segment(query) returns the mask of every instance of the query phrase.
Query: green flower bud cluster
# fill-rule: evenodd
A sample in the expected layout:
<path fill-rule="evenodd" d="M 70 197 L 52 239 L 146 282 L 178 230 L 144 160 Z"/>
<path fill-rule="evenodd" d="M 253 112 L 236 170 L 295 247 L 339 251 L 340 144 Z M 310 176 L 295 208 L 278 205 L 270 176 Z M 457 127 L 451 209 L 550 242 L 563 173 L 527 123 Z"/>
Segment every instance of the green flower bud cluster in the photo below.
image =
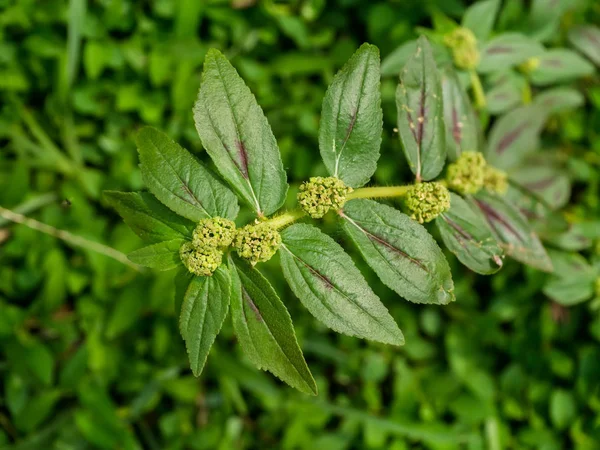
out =
<path fill-rule="evenodd" d="M 421 223 L 425 223 L 431 221 L 450 208 L 450 194 L 447 188 L 442 184 L 438 182 L 426 182 L 412 185 L 406 194 L 405 199 L 405 205 L 411 214 L 411 218 Z"/>
<path fill-rule="evenodd" d="M 470 29 L 459 27 L 444 36 L 444 43 L 451 49 L 454 62 L 457 67 L 468 70 L 475 69 L 479 63 L 480 59 L 480 54 L 477 45 L 477 39 Z"/>
<path fill-rule="evenodd" d="M 253 263 L 268 261 L 276 252 L 281 244 L 281 237 L 278 231 L 274 227 L 267 223 L 259 223 L 257 224 L 251 224 L 239 229 L 234 240 L 233 245 L 240 257 L 247 259 Z"/>
<path fill-rule="evenodd" d="M 345 203 L 347 196 L 353 189 L 345 185 L 342 180 L 335 177 L 311 177 L 308 182 L 304 182 L 300 187 L 297 199 L 301 207 L 307 214 L 313 218 L 322 218 L 330 209 L 337 210 L 342 208 Z"/>
<path fill-rule="evenodd" d="M 231 245 L 236 233 L 235 224 L 230 220 L 218 217 L 200 220 L 193 232 L 193 237 L 191 242 L 185 242 L 180 249 L 180 257 L 185 267 L 192 273 L 199 276 L 210 276 L 221 265 L 223 254 L 223 249 Z"/>
<path fill-rule="evenodd" d="M 464 151 L 460 156 L 457 161 L 449 165 L 446 178 L 449 188 L 459 193 L 467 195 L 477 193 L 483 187 L 486 165 L 484 157 L 481 153 L 472 151 Z"/>
<path fill-rule="evenodd" d="M 507 192 L 508 188 L 508 177 L 505 171 L 500 170 L 488 165 L 485 167 L 484 174 L 484 187 L 491 192 L 503 195 Z"/>

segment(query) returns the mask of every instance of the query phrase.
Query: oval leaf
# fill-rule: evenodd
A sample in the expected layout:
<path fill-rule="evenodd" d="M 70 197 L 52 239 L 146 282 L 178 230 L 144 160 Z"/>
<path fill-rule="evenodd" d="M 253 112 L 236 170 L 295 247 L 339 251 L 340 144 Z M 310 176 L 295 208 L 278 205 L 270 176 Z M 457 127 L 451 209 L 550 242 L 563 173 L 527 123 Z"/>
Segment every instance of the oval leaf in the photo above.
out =
<path fill-rule="evenodd" d="M 379 50 L 373 45 L 363 44 L 336 75 L 324 98 L 319 133 L 319 145 L 322 158 L 330 174 L 343 180 L 346 185 L 353 187 L 359 187 L 365 184 L 375 172 L 380 149 L 383 123 L 380 92 L 380 75 Z"/>
<path fill-rule="evenodd" d="M 553 49 L 546 52 L 538 58 L 539 62 L 536 67 L 529 75 L 532 84 L 542 86 L 564 82 L 591 75 L 594 71 L 594 66 L 576 53 L 570 50 L 564 49 Z"/>
<path fill-rule="evenodd" d="M 478 40 L 483 41 L 487 40 L 493 28 L 500 5 L 500 0 L 486 0 L 484 1 L 479 1 L 470 6 L 465 12 L 462 21 L 462 26 L 470 29 Z"/>
<path fill-rule="evenodd" d="M 391 52 L 388 56 L 384 58 L 381 64 L 381 74 L 384 76 L 398 75 L 407 62 L 416 51 L 417 41 L 413 40 L 404 43 Z"/>
<path fill-rule="evenodd" d="M 209 277 L 193 277 L 186 290 L 181 308 L 179 325 L 182 336 L 185 341 L 192 371 L 195 376 L 199 376 L 202 371 L 211 347 L 222 326 L 228 310 L 231 292 L 231 280 L 227 269 L 220 267 Z"/>
<path fill-rule="evenodd" d="M 419 303 L 446 304 L 454 300 L 454 287 L 449 266 L 440 248 L 425 228 L 398 210 L 371 200 L 363 199 L 357 199 L 347 202 L 341 214 L 344 220 L 343 228 L 355 243 L 365 260 L 387 286 L 409 301 Z"/>
<path fill-rule="evenodd" d="M 181 239 L 191 236 L 195 224 L 175 214 L 159 202 L 149 193 L 105 191 L 104 195 L 109 204 L 116 209 L 127 225 L 143 240 L 155 243 L 175 239 Z"/>
<path fill-rule="evenodd" d="M 547 272 L 552 272 L 553 268 L 547 253 L 537 235 L 531 228 L 527 220 L 518 209 L 501 197 L 486 192 L 482 191 L 472 198 L 474 202 L 484 214 L 494 234 L 507 255 L 523 263 Z"/>
<path fill-rule="evenodd" d="M 503 265 L 503 252 L 493 235 L 485 218 L 458 195 L 451 193 L 451 208 L 435 220 L 443 240 L 450 251 L 466 266 L 477 273 L 487 275 L 497 272 Z"/>
<path fill-rule="evenodd" d="M 587 25 L 574 28 L 570 31 L 568 36 L 569 40 L 574 47 L 589 58 L 595 65 L 600 67 L 600 28 L 593 25 Z"/>
<path fill-rule="evenodd" d="M 284 202 L 288 187 L 286 175 L 275 138 L 264 114 L 250 90 L 223 54 L 212 48 L 206 55 L 201 85 L 194 108 L 194 121 L 203 145 L 221 174 L 247 203 L 260 215 L 269 215 L 275 212 Z"/>
<path fill-rule="evenodd" d="M 569 177 L 569 173 L 565 170 L 547 163 L 543 160 L 535 159 L 523 166 L 513 169 L 510 173 L 511 179 L 521 187 L 532 193 L 545 202 L 547 206 L 554 210 L 560 209 L 568 203 L 571 193 L 571 182 Z"/>
<path fill-rule="evenodd" d="M 129 259 L 136 264 L 154 269 L 163 270 L 170 270 L 175 268 L 182 264 L 179 254 L 180 246 L 186 241 L 181 239 L 176 239 L 158 243 L 148 246 L 142 248 L 132 252 L 128 256 Z"/>
<path fill-rule="evenodd" d="M 136 139 L 141 165 L 141 170 L 144 181 L 150 191 L 158 200 L 181 216 L 196 222 L 202 219 L 217 216 L 232 219 L 236 217 L 239 209 L 235 195 L 206 169 L 197 159 L 163 133 L 151 127 L 144 127 L 138 134 Z"/>
<path fill-rule="evenodd" d="M 305 361 L 301 350 L 297 342 L 291 319 L 287 310 L 268 281 L 255 269 L 243 260 L 236 258 L 235 262 L 230 258 L 229 263 L 232 276 L 232 293 L 231 310 L 235 334 L 244 354 L 260 369 L 269 371 L 291 386 L 307 394 L 317 395 L 316 384 Z"/>
<path fill-rule="evenodd" d="M 418 180 L 430 180 L 436 177 L 442 170 L 446 159 L 445 135 L 440 74 L 435 63 L 430 45 L 426 38 L 421 36 L 418 41 L 416 51 L 403 69 L 400 76 L 400 83 L 396 91 L 396 102 L 398 114 L 398 129 L 404 152 L 409 163 L 410 168 Z"/>
<path fill-rule="evenodd" d="M 480 127 L 479 122 L 468 96 L 462 87 L 456 73 L 449 65 L 442 73 L 442 87 L 444 119 L 446 130 L 446 141 L 448 149 L 448 156 L 450 160 L 456 160 L 463 151 L 480 151 L 479 145 Z"/>
<path fill-rule="evenodd" d="M 500 74 L 495 77 L 490 77 L 491 88 L 486 93 L 487 109 L 490 114 L 502 114 L 520 105 L 523 101 L 523 94 L 525 90 L 527 82 L 522 76 L 512 71 Z"/>
<path fill-rule="evenodd" d="M 566 87 L 560 87 L 546 90 L 534 97 L 534 104 L 541 108 L 549 115 L 565 111 L 577 109 L 585 102 L 584 96 L 577 89 Z"/>
<path fill-rule="evenodd" d="M 476 71 L 483 73 L 488 73 L 506 69 L 524 62 L 530 58 L 539 56 L 544 53 L 544 47 L 534 40 L 520 33 L 505 33 L 495 37 L 485 44 L 481 53 L 481 59 Z"/>
<path fill-rule="evenodd" d="M 295 224 L 284 230 L 281 234 L 283 243 L 280 250 L 282 268 L 286 279 L 292 290 L 305 306 L 316 318 L 335 331 L 346 334 L 389 344 L 400 345 L 404 344 L 404 337 L 385 307 L 373 292 L 360 272 L 339 244 L 316 228 L 306 224 Z"/>

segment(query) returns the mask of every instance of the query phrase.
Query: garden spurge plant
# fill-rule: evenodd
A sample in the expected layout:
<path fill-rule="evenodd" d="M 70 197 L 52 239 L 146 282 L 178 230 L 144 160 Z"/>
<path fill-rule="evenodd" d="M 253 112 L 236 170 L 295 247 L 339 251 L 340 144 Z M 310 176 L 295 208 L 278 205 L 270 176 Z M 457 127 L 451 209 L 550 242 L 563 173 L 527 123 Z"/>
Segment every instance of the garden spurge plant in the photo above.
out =
<path fill-rule="evenodd" d="M 293 292 L 316 318 L 337 332 L 388 344 L 402 345 L 405 337 L 341 245 L 308 221 L 334 213 L 346 234 L 382 282 L 410 302 L 445 305 L 454 300 L 454 287 L 449 265 L 440 247 L 422 224 L 435 221 L 444 243 L 464 264 L 478 273 L 491 274 L 500 268 L 505 254 L 544 270 L 550 269 L 546 252 L 520 212 L 503 197 L 507 187 L 506 174 L 488 165 L 476 145 L 464 149 L 478 128 L 474 114 L 461 116 L 464 123 L 459 130 L 444 117 L 450 111 L 470 103 L 461 87 L 452 83 L 451 96 L 442 90 L 442 80 L 426 38 L 420 38 L 415 53 L 402 70 L 396 98 L 398 109 L 398 131 L 415 183 L 402 186 L 364 187 L 377 168 L 383 125 L 380 95 L 380 68 L 378 48 L 363 44 L 335 77 L 324 98 L 319 136 L 320 152 L 329 176 L 314 176 L 299 187 L 296 209 L 280 212 L 289 187 L 274 135 L 254 96 L 225 57 L 215 49 L 208 52 L 194 114 L 198 136 L 221 176 L 217 177 L 189 153 L 156 129 L 143 128 L 137 136 L 141 173 L 151 194 L 110 192 L 105 195 L 134 231 L 151 244 L 130 254 L 132 262 L 159 270 L 178 269 L 176 306 L 180 316 L 180 330 L 186 344 L 193 373 L 199 375 L 229 309 L 242 352 L 259 368 L 265 369 L 304 393 L 316 393 L 316 386 L 299 347 L 288 311 L 258 267 L 278 253 L 282 271 Z M 253 211 L 255 219 L 249 224 L 235 224 L 239 212 L 238 199 Z M 405 213 L 372 199 L 399 199 Z M 437 180 L 447 161 L 447 146 L 451 151 L 446 177 Z"/>

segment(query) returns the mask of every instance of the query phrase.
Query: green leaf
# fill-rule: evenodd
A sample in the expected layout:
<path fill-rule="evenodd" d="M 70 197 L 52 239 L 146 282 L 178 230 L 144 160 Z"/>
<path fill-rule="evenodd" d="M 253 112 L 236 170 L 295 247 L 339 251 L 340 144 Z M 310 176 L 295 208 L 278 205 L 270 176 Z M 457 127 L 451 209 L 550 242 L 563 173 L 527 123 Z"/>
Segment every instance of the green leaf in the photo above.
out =
<path fill-rule="evenodd" d="M 527 82 L 523 76 L 513 71 L 508 71 L 495 76 L 491 76 L 489 80 L 491 87 L 486 93 L 486 101 L 487 111 L 491 114 L 501 114 L 509 111 L 523 103 L 523 98 L 525 90 L 527 86 Z"/>
<path fill-rule="evenodd" d="M 493 28 L 498 12 L 500 4 L 500 0 L 487 0 L 483 1 L 479 1 L 470 6 L 465 12 L 462 21 L 462 26 L 470 29 L 478 40 L 483 41 L 487 40 Z"/>
<path fill-rule="evenodd" d="M 363 44 L 336 75 L 324 98 L 319 133 L 319 145 L 322 158 L 330 174 L 341 179 L 348 186 L 359 187 L 365 184 L 371 177 L 376 169 L 382 137 L 383 120 L 381 107 L 379 50 L 373 45 Z"/>
<path fill-rule="evenodd" d="M 564 49 L 553 49 L 546 52 L 538 58 L 539 62 L 536 67 L 529 75 L 532 85 L 543 86 L 564 82 L 588 76 L 594 73 L 594 66 L 576 53 L 570 50 Z"/>
<path fill-rule="evenodd" d="M 523 188 L 532 193 L 537 197 L 545 202 L 551 209 L 556 210 L 561 208 L 567 204 L 571 196 L 571 183 L 568 172 L 564 169 L 547 162 L 545 155 L 544 158 L 537 158 L 520 167 L 511 170 L 510 175 L 511 179 Z"/>
<path fill-rule="evenodd" d="M 552 272 L 552 265 L 545 249 L 536 234 L 531 228 L 525 217 L 516 207 L 509 203 L 503 197 L 488 193 L 484 190 L 472 198 L 474 202 L 484 214 L 494 234 L 507 255 L 523 263 L 547 272 Z"/>
<path fill-rule="evenodd" d="M 407 160 L 412 171 L 416 176 L 417 180 L 430 180 L 436 177 L 442 170 L 446 159 L 445 134 L 442 99 L 441 78 L 434 60 L 430 44 L 425 37 L 421 36 L 417 43 L 417 49 L 400 74 L 400 82 L 396 91 L 396 102 L 398 114 L 398 126 L 399 134 Z"/>
<path fill-rule="evenodd" d="M 463 151 L 480 151 L 480 124 L 468 96 L 462 87 L 456 73 L 451 66 L 448 66 L 442 73 L 442 88 L 444 119 L 446 130 L 446 141 L 449 160 L 456 160 Z"/>
<path fill-rule="evenodd" d="M 538 105 L 527 105 L 514 110 L 498 119 L 491 129 L 485 155 L 486 160 L 495 167 L 502 169 L 510 169 L 521 162 L 539 147 L 539 141 L 541 130 L 547 118 L 546 113 Z"/>
<path fill-rule="evenodd" d="M 346 334 L 389 344 L 400 345 L 404 344 L 404 337 L 385 307 L 373 292 L 364 278 L 351 259 L 335 241 L 315 227 L 305 224 L 295 224 L 282 231 L 281 264 L 286 279 L 292 290 L 305 306 L 316 318 L 335 331 Z"/>
<path fill-rule="evenodd" d="M 600 275 L 597 270 L 588 263 L 585 258 L 578 253 L 555 250 L 550 250 L 549 255 L 552 261 L 554 268 L 554 274 L 546 283 L 543 287 L 543 293 L 556 302 L 564 306 L 571 306 L 582 302 L 589 299 L 594 295 L 596 278 Z"/>
<path fill-rule="evenodd" d="M 520 64 L 526 61 L 530 58 L 541 56 L 545 51 L 543 46 L 534 40 L 520 33 L 504 33 L 495 37 L 485 44 L 481 53 L 481 59 L 476 71 L 483 73 L 489 73 L 501 70 L 505 70 L 510 67 Z"/>
<path fill-rule="evenodd" d="M 341 215 L 344 220 L 343 228 L 357 246 L 363 257 L 385 284 L 407 300 L 418 303 L 446 304 L 454 300 L 453 283 L 449 266 L 440 248 L 424 227 L 394 208 L 366 199 L 356 199 L 347 202 Z"/>
<path fill-rule="evenodd" d="M 194 121 L 203 145 L 222 175 L 240 196 L 260 215 L 269 215 L 278 210 L 285 200 L 288 186 L 277 143 L 265 116 L 252 93 L 226 58 L 218 50 L 212 49 L 206 55 L 201 85 L 194 109 Z"/>
<path fill-rule="evenodd" d="M 548 89 L 535 96 L 533 103 L 541 108 L 549 115 L 576 109 L 583 105 L 585 101 L 583 94 L 574 88 L 564 87 L 556 87 L 558 88 Z"/>
<path fill-rule="evenodd" d="M 180 239 L 175 239 L 150 245 L 129 253 L 128 258 L 136 264 L 154 269 L 163 270 L 170 270 L 175 268 L 182 264 L 179 254 L 179 249 L 186 240 Z"/>
<path fill-rule="evenodd" d="M 381 72 L 383 76 L 398 75 L 407 62 L 416 51 L 417 41 L 413 40 L 404 43 L 398 47 L 383 59 L 381 66 Z"/>
<path fill-rule="evenodd" d="M 142 176 L 150 191 L 165 205 L 181 216 L 196 222 L 204 218 L 218 216 L 234 220 L 239 210 L 235 195 L 214 176 L 193 156 L 163 133 L 153 128 L 145 127 L 140 130 L 136 138 L 141 165 Z"/>
<path fill-rule="evenodd" d="M 317 395 L 317 388 L 297 341 L 291 319 L 287 310 L 270 284 L 257 270 L 239 258 L 234 259 L 229 258 L 229 264 L 232 276 L 232 292 L 231 311 L 235 333 L 243 352 L 258 368 L 269 371 L 291 386 L 305 393 Z"/>
<path fill-rule="evenodd" d="M 148 193 L 105 191 L 104 196 L 110 205 L 115 208 L 125 222 L 138 236 L 146 241 L 157 243 L 165 240 L 180 239 L 190 236 L 194 227 L 194 223 L 174 214 Z"/>
<path fill-rule="evenodd" d="M 179 324 L 180 331 L 185 342 L 193 374 L 197 377 L 201 374 L 211 347 L 220 330 L 228 311 L 231 293 L 231 279 L 227 269 L 221 266 L 209 277 L 193 277 L 185 293 L 181 309 Z"/>
<path fill-rule="evenodd" d="M 480 212 L 475 210 L 457 194 L 451 193 L 451 208 L 436 219 L 436 223 L 445 244 L 452 253 L 466 266 L 477 273 L 487 275 L 497 272 L 503 265 L 503 253 L 492 233 L 487 222 Z"/>
<path fill-rule="evenodd" d="M 554 389 L 550 397 L 550 416 L 552 423 L 556 429 L 561 430 L 565 429 L 577 419 L 578 411 L 578 407 L 573 394 L 569 391 L 561 389 Z"/>
<path fill-rule="evenodd" d="M 569 31 L 568 38 L 572 45 L 591 60 L 595 65 L 600 67 L 600 28 L 593 25 L 586 25 L 582 26 L 576 27 Z"/>

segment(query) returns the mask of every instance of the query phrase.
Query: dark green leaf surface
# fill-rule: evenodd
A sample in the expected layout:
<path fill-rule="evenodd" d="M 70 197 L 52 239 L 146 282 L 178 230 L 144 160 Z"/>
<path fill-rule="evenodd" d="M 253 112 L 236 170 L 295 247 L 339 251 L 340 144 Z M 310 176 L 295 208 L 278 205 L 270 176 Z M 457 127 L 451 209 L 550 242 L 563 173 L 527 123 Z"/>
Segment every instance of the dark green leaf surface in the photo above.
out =
<path fill-rule="evenodd" d="M 545 52 L 543 46 L 534 40 L 520 33 L 504 33 L 495 37 L 485 44 L 481 53 L 481 59 L 476 71 L 483 73 L 489 73 L 506 69 L 524 62 L 530 58 L 540 56 Z"/>
<path fill-rule="evenodd" d="M 235 262 L 230 258 L 229 263 L 232 276 L 232 292 L 231 311 L 235 333 L 245 355 L 260 369 L 267 370 L 291 386 L 307 394 L 317 394 L 317 388 L 297 341 L 291 319 L 287 310 L 270 284 L 257 270 L 241 259 L 236 258 Z"/>
<path fill-rule="evenodd" d="M 180 239 L 190 236 L 195 224 L 175 214 L 159 202 L 149 193 L 105 191 L 104 195 L 109 204 L 114 207 L 127 224 L 138 236 L 146 241 L 157 243 L 165 240 Z"/>
<path fill-rule="evenodd" d="M 473 198 L 474 202 L 484 214 L 495 236 L 508 256 L 543 271 L 552 272 L 553 267 L 545 249 L 525 217 L 518 209 L 503 198 L 485 191 L 481 191 Z"/>
<path fill-rule="evenodd" d="M 539 147 L 539 138 L 542 127 L 547 117 L 545 111 L 537 105 L 527 105 L 514 110 L 500 118 L 491 129 L 485 154 L 486 160 L 495 167 L 502 169 L 509 169 L 520 163 Z"/>
<path fill-rule="evenodd" d="M 385 284 L 407 300 L 419 303 L 446 304 L 454 300 L 454 287 L 449 266 L 440 248 L 425 228 L 398 210 L 371 200 L 357 199 L 347 202 L 343 211 L 344 229 L 356 244 L 363 257 Z"/>
<path fill-rule="evenodd" d="M 336 75 L 324 98 L 319 133 L 319 145 L 322 158 L 330 174 L 344 181 L 347 186 L 359 187 L 365 184 L 375 172 L 381 143 L 383 122 L 381 104 L 379 50 L 373 45 L 363 44 Z"/>
<path fill-rule="evenodd" d="M 200 88 L 197 101 L 194 106 L 194 121 L 203 145 L 221 174 L 247 203 L 260 215 L 269 215 L 275 212 L 284 202 L 288 186 L 277 143 L 266 118 L 255 98 L 237 72 L 219 51 L 212 49 L 206 55 Z"/>
<path fill-rule="evenodd" d="M 436 223 L 445 244 L 457 257 L 463 264 L 475 272 L 486 275 L 497 272 L 503 265 L 503 252 L 493 235 L 485 218 L 457 194 L 451 193 L 451 208 L 436 219 Z"/>
<path fill-rule="evenodd" d="M 539 86 L 544 86 L 573 80 L 591 75 L 594 71 L 594 66 L 585 59 L 575 52 L 567 49 L 553 49 L 545 52 L 542 56 L 538 58 L 538 63 L 536 67 L 529 75 L 532 84 Z"/>
<path fill-rule="evenodd" d="M 486 0 L 476 2 L 469 7 L 465 12 L 462 22 L 462 26 L 470 29 L 478 40 L 483 41 L 487 40 L 491 32 L 499 10 L 500 0 Z"/>
<path fill-rule="evenodd" d="M 453 161 L 457 159 L 463 151 L 479 151 L 480 144 L 479 140 L 480 130 L 480 125 L 472 105 L 468 96 L 462 87 L 456 73 L 450 66 L 442 72 L 442 86 L 443 102 L 444 120 L 446 128 L 446 139 L 448 158 Z"/>
<path fill-rule="evenodd" d="M 194 157 L 186 150 L 173 141 L 165 134 L 153 128 L 145 127 L 138 134 L 136 139 L 141 165 L 141 169 L 144 180 L 150 191 L 164 204 L 178 214 L 196 222 L 202 219 L 217 216 L 232 219 L 236 217 L 239 209 L 235 195 L 219 181 Z"/>
<path fill-rule="evenodd" d="M 434 60 L 430 44 L 423 35 L 418 41 L 416 51 L 403 69 L 400 75 L 400 82 L 396 91 L 396 103 L 398 114 L 398 129 L 404 152 L 409 163 L 410 168 L 418 180 L 430 180 L 434 178 L 441 172 L 446 160 L 446 151 L 445 134 L 442 99 L 441 78 Z"/>
<path fill-rule="evenodd" d="M 128 257 L 131 261 L 137 264 L 154 269 L 163 270 L 171 270 L 182 264 L 179 254 L 180 246 L 186 241 L 182 239 L 176 239 L 157 243 L 142 248 L 130 253 Z"/>
<path fill-rule="evenodd" d="M 193 277 L 186 290 L 181 307 L 179 325 L 182 336 L 185 341 L 191 367 L 193 373 L 196 377 L 201 374 L 211 347 L 220 330 L 228 311 L 231 293 L 231 279 L 227 269 L 222 266 L 215 271 L 211 277 Z"/>
<path fill-rule="evenodd" d="M 317 228 L 306 224 L 295 224 L 281 232 L 283 244 L 280 251 L 282 268 L 286 279 L 292 290 L 305 306 L 316 318 L 335 331 L 346 334 L 389 344 L 400 345 L 404 344 L 404 337 L 385 307 L 373 292 L 360 272 L 355 266 L 352 260 L 336 242 Z"/>
<path fill-rule="evenodd" d="M 583 26 L 576 27 L 571 30 L 568 35 L 569 40 L 574 47 L 586 56 L 598 66 L 600 67 L 600 28 L 593 25 L 585 25 Z"/>

